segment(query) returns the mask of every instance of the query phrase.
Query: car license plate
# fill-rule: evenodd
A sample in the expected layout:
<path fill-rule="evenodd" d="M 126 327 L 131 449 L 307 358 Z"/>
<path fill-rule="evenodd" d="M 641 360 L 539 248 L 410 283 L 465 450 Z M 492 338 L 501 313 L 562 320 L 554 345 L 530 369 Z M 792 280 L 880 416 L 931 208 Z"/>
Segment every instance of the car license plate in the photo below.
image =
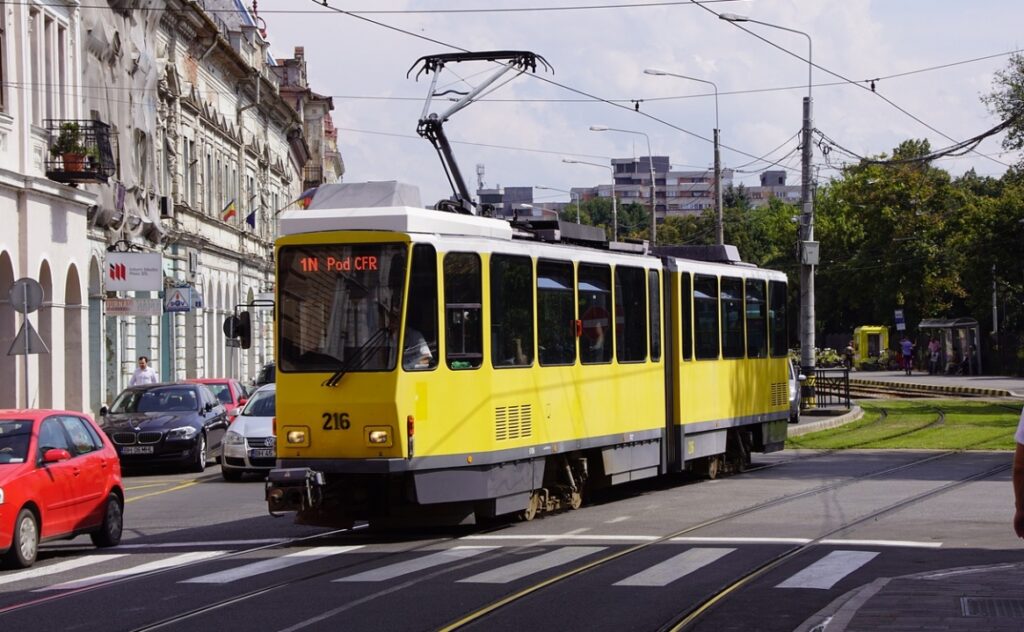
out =
<path fill-rule="evenodd" d="M 150 454 L 154 454 L 154 446 L 125 446 L 120 448 L 121 454 L 127 455 Z"/>
<path fill-rule="evenodd" d="M 275 449 L 265 449 L 251 449 L 249 452 L 249 456 L 252 460 L 252 458 L 276 458 L 276 453 Z"/>

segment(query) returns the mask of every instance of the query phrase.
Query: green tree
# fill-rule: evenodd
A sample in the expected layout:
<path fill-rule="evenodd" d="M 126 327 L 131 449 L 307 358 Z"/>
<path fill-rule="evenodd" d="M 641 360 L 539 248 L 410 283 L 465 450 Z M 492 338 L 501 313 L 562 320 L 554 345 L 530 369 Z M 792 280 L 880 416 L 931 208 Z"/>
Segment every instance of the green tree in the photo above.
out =
<path fill-rule="evenodd" d="M 994 91 L 982 97 L 982 101 L 988 106 L 990 110 L 1004 121 L 1009 121 L 1010 125 L 1003 140 L 1003 148 L 1010 150 L 1019 150 L 1024 148 L 1024 55 L 1018 53 L 1011 56 L 1007 68 L 996 72 L 994 82 Z"/>

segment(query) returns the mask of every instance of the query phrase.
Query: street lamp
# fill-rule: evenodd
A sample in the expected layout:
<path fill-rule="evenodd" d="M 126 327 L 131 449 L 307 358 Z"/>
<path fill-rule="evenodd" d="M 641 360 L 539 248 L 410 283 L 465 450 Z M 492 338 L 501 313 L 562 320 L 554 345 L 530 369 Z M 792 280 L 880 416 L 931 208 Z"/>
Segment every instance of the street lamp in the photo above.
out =
<path fill-rule="evenodd" d="M 611 172 L 611 193 L 613 205 L 613 242 L 617 242 L 617 201 L 615 189 L 615 175 L 613 166 L 566 158 L 562 158 L 562 163 L 575 164 L 581 164 L 604 168 L 608 168 Z"/>
<path fill-rule="evenodd" d="M 656 191 L 655 174 L 653 164 L 653 153 L 652 155 L 649 136 L 643 132 L 609 127 L 604 125 L 590 125 L 590 131 L 611 131 L 641 135 L 645 137 L 647 143 L 651 183 L 651 244 L 653 247 L 656 243 Z"/>
<path fill-rule="evenodd" d="M 716 208 L 716 238 L 719 245 L 724 245 L 723 197 L 722 190 L 720 152 L 720 139 L 718 93 L 717 85 L 711 81 L 651 68 L 643 70 L 645 74 L 660 76 L 668 76 L 695 81 L 711 85 L 715 94 L 715 127 L 713 133 L 714 159 L 715 202 Z"/>
<path fill-rule="evenodd" d="M 798 30 L 749 18 L 745 16 L 728 13 L 719 14 L 720 19 L 731 22 L 749 22 L 802 35 L 808 39 L 808 92 L 803 102 L 802 147 L 801 215 L 800 247 L 800 283 L 801 287 L 800 320 L 801 366 L 804 374 L 808 376 L 806 397 L 813 397 L 813 380 L 815 364 L 815 306 L 814 269 L 818 262 L 818 251 L 817 244 L 814 240 L 814 224 L 813 201 L 811 186 L 811 166 L 813 158 L 813 145 L 811 136 L 813 127 L 812 118 L 812 41 L 809 34 Z"/>
<path fill-rule="evenodd" d="M 568 193 L 570 196 L 570 202 L 571 204 L 574 196 L 576 197 L 576 223 L 580 225 L 580 203 L 578 194 L 568 190 L 548 186 L 536 185 L 533 188 L 545 190 L 550 190 Z"/>

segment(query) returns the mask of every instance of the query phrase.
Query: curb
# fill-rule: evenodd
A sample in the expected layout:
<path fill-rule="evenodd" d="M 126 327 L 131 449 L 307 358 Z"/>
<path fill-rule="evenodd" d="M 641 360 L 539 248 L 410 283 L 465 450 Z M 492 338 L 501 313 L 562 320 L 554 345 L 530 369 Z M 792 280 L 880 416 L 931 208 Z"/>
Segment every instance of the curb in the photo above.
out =
<path fill-rule="evenodd" d="M 855 405 L 849 411 L 836 417 L 812 422 L 793 425 L 787 427 L 787 437 L 794 437 L 813 432 L 834 428 L 859 420 L 864 414 L 863 409 L 859 406 Z"/>
<path fill-rule="evenodd" d="M 849 378 L 850 386 L 860 385 L 884 388 L 893 388 L 909 390 L 920 390 L 934 392 L 961 394 L 971 394 L 995 397 L 1014 397 L 1014 393 L 1008 390 L 967 386 L 947 385 L 949 386 L 891 381 L 869 380 L 854 378 Z"/>

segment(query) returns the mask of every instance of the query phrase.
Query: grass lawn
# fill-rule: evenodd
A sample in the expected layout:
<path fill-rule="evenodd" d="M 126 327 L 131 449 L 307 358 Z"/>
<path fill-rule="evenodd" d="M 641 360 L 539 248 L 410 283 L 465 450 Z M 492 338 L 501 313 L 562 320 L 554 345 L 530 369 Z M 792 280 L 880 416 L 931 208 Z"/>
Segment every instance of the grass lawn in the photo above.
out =
<path fill-rule="evenodd" d="M 975 400 L 875 400 L 859 402 L 865 413 L 862 419 L 840 427 L 790 438 L 785 445 L 790 448 L 835 449 L 869 448 L 967 450 L 1013 450 L 1015 446 L 1014 435 L 1020 416 L 1021 403 L 1017 402 L 979 402 Z"/>

